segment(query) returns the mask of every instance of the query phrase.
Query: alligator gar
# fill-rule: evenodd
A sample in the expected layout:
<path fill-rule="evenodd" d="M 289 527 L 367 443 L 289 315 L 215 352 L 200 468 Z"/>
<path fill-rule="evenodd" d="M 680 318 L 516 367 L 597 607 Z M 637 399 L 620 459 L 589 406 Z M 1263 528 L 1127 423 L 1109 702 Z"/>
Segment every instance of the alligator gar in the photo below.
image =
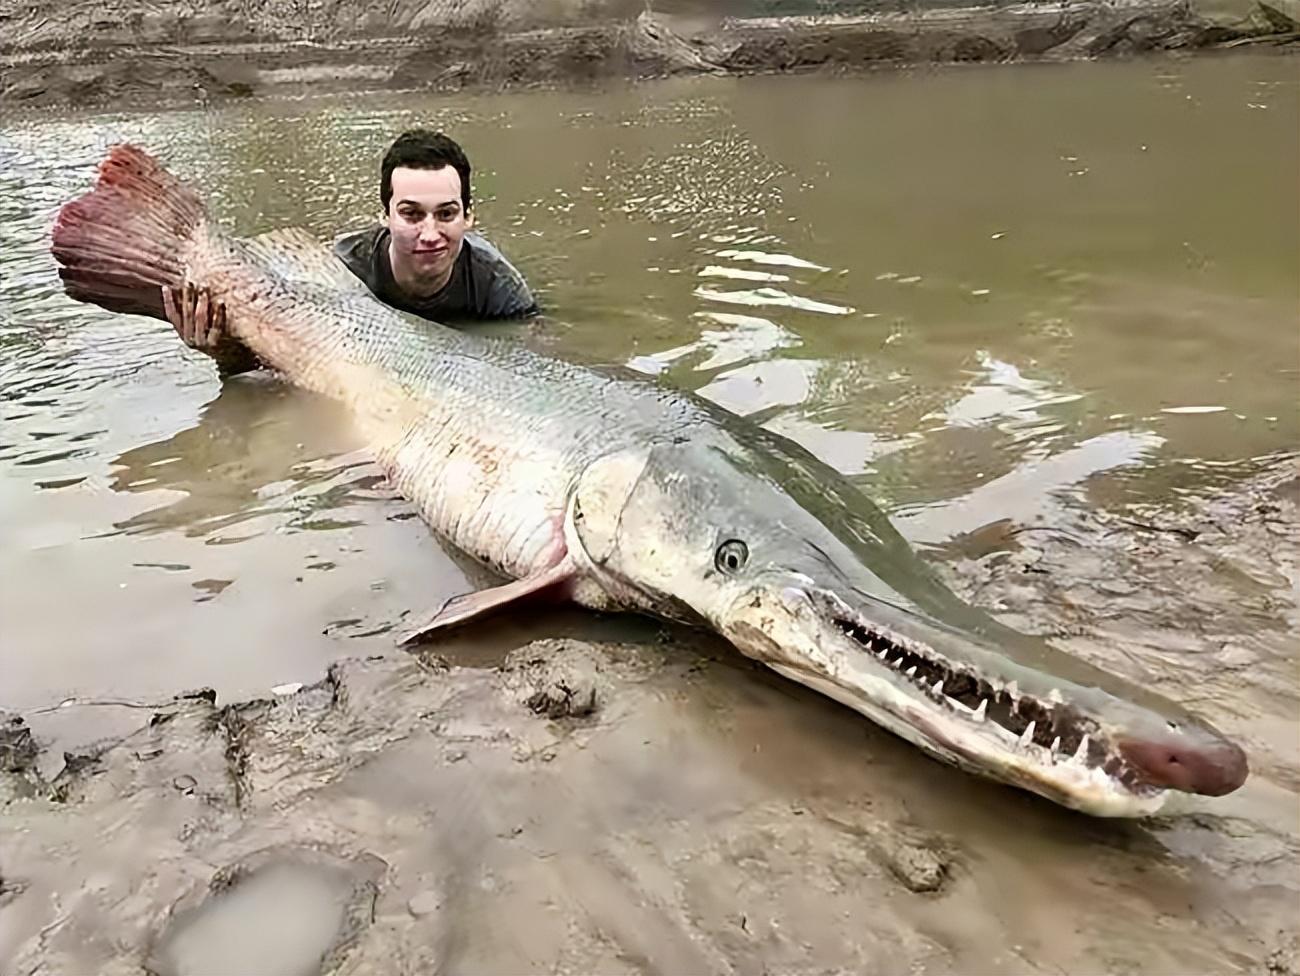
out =
<path fill-rule="evenodd" d="M 1157 811 L 1171 790 L 1218 796 L 1239 788 L 1248 774 L 1245 752 L 1212 727 L 1178 706 L 1008 628 L 956 597 L 855 485 L 798 445 L 700 398 L 638 373 L 546 356 L 504 339 L 469 334 L 408 317 L 379 302 L 323 245 L 297 229 L 240 239 L 215 225 L 197 193 L 137 146 L 112 147 L 91 191 L 61 207 L 51 245 L 68 295 L 116 311 L 164 318 L 160 289 L 187 284 L 208 288 L 226 306 L 228 329 L 288 382 L 342 401 L 397 490 L 410 499 L 433 531 L 510 581 L 453 599 L 404 636 L 408 642 L 526 598 L 544 596 L 603 610 L 640 612 L 715 630 L 747 656 L 856 710 L 940 760 L 1096 816 L 1142 816 Z"/>

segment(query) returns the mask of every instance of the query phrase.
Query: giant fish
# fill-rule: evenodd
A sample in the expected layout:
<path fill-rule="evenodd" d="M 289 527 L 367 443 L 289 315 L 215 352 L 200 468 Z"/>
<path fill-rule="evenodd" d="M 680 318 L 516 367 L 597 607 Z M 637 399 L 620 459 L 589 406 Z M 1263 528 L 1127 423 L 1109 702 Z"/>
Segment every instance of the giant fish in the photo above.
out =
<path fill-rule="evenodd" d="M 515 341 L 467 333 L 409 317 L 378 301 L 326 246 L 294 228 L 242 239 L 218 228 L 198 194 L 137 146 L 117 145 L 102 160 L 94 188 L 60 208 L 51 245 L 67 295 L 114 311 L 163 318 L 163 287 L 202 286 L 226 306 L 228 330 L 286 381 L 342 402 L 384 471 L 436 534 L 499 573 L 503 584 L 455 597 L 402 635 L 407 644 L 525 599 L 555 599 L 607 611 L 639 612 L 713 630 L 750 658 L 861 713 L 939 760 L 1096 816 L 1145 816 L 1159 809 L 1171 790 L 1215 796 L 1236 790 L 1248 776 L 1245 752 L 1213 727 L 1177 705 L 1007 627 L 957 597 L 857 486 L 797 444 L 652 376 L 538 353 Z"/>

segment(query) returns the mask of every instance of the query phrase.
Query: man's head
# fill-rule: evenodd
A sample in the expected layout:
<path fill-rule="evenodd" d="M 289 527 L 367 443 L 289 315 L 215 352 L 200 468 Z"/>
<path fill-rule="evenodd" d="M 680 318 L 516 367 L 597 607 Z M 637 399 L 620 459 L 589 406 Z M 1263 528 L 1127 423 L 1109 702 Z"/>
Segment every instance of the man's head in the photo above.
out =
<path fill-rule="evenodd" d="M 396 280 L 404 287 L 435 290 L 446 283 L 462 245 L 464 235 L 473 225 L 470 163 L 461 147 L 445 134 L 416 128 L 401 134 L 388 150 L 382 162 L 380 191 L 386 222 L 391 234 L 390 259 Z"/>

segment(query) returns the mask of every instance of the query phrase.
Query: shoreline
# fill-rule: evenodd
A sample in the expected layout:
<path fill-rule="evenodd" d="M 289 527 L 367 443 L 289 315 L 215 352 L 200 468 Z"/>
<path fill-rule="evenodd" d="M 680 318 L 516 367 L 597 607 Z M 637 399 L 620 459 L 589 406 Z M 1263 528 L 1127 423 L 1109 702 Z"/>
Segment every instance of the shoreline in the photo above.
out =
<path fill-rule="evenodd" d="M 501 89 L 704 74 L 731 76 L 939 64 L 1052 62 L 1222 51 L 1247 47 L 1263 52 L 1292 53 L 1300 40 L 1300 26 L 1287 14 L 1261 1 L 1250 15 L 1233 19 L 1201 14 L 1186 0 L 1133 0 L 1120 4 L 1090 2 L 955 7 L 875 14 L 694 19 L 644 12 L 633 19 L 504 31 L 485 23 L 401 31 L 287 38 L 268 32 L 259 36 L 235 21 L 220 29 L 195 30 L 192 22 L 176 21 L 167 30 L 101 29 L 90 43 L 49 32 L 18 31 L 0 49 L 0 103 L 14 108 L 68 105 L 90 108 L 137 103 L 209 103 L 282 94 L 407 90 L 452 91 Z"/>

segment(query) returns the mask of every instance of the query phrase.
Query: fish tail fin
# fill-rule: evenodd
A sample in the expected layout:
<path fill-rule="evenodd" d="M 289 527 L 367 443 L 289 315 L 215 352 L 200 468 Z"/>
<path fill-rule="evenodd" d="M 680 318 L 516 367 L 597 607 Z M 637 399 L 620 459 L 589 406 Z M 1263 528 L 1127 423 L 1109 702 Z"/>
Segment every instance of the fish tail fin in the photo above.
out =
<path fill-rule="evenodd" d="M 52 232 L 52 250 L 68 296 L 115 311 L 165 318 L 161 290 L 163 286 L 175 287 L 185 282 L 187 261 L 206 217 L 206 209 L 196 193 L 163 168 L 149 153 L 131 144 L 114 145 L 99 166 L 95 189 L 61 207 Z"/>

